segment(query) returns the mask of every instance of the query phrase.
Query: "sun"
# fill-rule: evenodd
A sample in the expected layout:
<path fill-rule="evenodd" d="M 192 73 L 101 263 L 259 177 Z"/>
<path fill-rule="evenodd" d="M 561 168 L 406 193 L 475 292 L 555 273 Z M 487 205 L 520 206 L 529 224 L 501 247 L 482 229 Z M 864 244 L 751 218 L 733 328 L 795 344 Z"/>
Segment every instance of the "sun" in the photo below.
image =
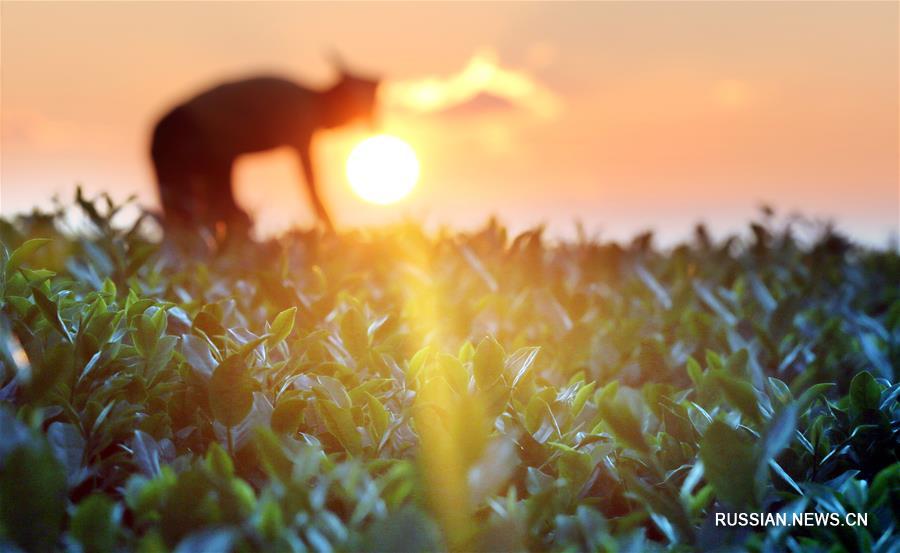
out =
<path fill-rule="evenodd" d="M 352 188 L 356 194 L 364 200 L 375 204 L 384 205 L 399 201 L 410 193 L 418 181 L 420 168 L 415 152 L 410 145 L 401 139 L 394 136 L 382 134 L 362 140 L 351 152 L 346 163 L 346 174 Z"/>

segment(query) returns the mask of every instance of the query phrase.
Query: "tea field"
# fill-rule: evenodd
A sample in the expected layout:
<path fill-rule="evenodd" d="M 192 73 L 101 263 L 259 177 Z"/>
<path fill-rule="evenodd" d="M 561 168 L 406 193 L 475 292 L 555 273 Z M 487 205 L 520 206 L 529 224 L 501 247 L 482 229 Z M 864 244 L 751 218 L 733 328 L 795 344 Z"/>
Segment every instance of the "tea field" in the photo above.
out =
<path fill-rule="evenodd" d="M 648 233 L 622 245 L 593 239 L 547 240 L 539 228 L 513 237 L 493 221 L 476 233 L 426 232 L 414 225 L 342 233 L 294 232 L 264 244 L 230 246 L 214 253 L 158 246 L 141 228 L 112 224 L 116 205 L 77 199 L 88 223 L 73 230 L 61 213 L 29 215 L 0 222 L 0 549 L 7 551 L 321 551 L 897 551 L 900 513 L 900 257 L 896 249 L 861 247 L 827 227 L 811 240 L 796 239 L 790 226 L 764 213 L 742 235 L 714 240 L 701 226 L 689 242 L 660 250 Z M 717 525 L 717 515 L 837 513 L 840 525 Z M 866 525 L 846 525 L 847 513 L 866 515 Z"/>

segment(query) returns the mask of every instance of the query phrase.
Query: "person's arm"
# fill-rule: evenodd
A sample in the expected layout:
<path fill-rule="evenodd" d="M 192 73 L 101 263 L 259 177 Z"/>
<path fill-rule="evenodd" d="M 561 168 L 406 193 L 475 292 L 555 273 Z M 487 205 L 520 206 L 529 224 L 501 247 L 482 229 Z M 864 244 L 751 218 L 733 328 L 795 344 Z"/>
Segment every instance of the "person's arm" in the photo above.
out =
<path fill-rule="evenodd" d="M 330 231 L 334 230 L 333 224 L 327 211 L 318 194 L 317 188 L 317 184 L 311 156 L 311 142 L 307 141 L 305 144 L 297 149 L 301 164 L 305 183 L 307 187 L 308 193 L 317 217 L 326 227 Z"/>

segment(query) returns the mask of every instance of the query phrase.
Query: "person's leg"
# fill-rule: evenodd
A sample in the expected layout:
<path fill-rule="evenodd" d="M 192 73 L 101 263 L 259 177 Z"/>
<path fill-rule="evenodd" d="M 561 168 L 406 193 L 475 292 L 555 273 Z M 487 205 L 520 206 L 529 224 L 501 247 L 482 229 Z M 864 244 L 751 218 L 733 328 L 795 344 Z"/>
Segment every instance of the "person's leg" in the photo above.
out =
<path fill-rule="evenodd" d="M 222 226 L 222 239 L 226 241 L 239 240 L 248 238 L 252 226 L 252 222 L 248 214 L 238 206 L 234 198 L 232 178 L 233 164 L 231 160 L 219 160 L 208 165 L 206 184 L 206 193 L 207 205 L 211 215 L 211 219 Z"/>
<path fill-rule="evenodd" d="M 159 198 L 163 214 L 163 225 L 167 237 L 173 233 L 178 234 L 190 226 L 192 218 L 191 207 L 192 203 L 190 181 L 185 172 L 179 169 L 169 160 L 164 157 L 155 156 L 154 161 Z"/>
<path fill-rule="evenodd" d="M 153 132 L 151 148 L 151 155 L 155 171 L 158 191 L 164 219 L 163 225 L 167 238 L 183 238 L 191 233 L 202 219 L 204 207 L 198 200 L 198 181 L 197 169 L 194 165 L 197 157 L 194 149 L 196 133 L 183 111 L 175 110 L 160 120 Z"/>

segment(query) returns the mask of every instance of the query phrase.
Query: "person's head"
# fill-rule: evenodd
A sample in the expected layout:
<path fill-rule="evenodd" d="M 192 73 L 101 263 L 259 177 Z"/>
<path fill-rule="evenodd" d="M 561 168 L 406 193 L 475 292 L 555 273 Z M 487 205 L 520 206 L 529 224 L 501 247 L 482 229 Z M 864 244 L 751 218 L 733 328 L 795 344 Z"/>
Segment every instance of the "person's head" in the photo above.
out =
<path fill-rule="evenodd" d="M 380 80 L 369 77 L 364 77 L 350 72 L 339 62 L 338 67 L 340 73 L 337 82 L 324 93 L 328 107 L 328 126 L 339 126 L 360 120 L 371 126 L 375 125 L 377 102 L 377 90 Z"/>

